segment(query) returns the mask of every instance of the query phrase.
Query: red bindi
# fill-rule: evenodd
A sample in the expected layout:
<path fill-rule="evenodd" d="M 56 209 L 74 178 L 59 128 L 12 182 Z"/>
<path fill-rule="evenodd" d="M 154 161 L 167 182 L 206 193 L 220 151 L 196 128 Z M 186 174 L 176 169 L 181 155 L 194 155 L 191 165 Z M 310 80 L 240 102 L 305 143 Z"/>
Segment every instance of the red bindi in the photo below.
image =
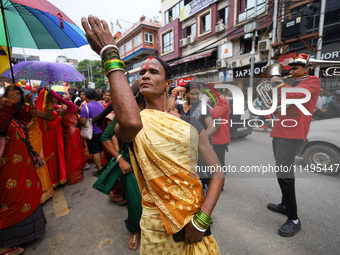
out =
<path fill-rule="evenodd" d="M 153 58 L 153 56 L 151 56 L 150 55 L 149 60 L 152 60 Z"/>
<path fill-rule="evenodd" d="M 149 65 L 146 65 L 145 68 L 148 69 L 149 67 Z"/>

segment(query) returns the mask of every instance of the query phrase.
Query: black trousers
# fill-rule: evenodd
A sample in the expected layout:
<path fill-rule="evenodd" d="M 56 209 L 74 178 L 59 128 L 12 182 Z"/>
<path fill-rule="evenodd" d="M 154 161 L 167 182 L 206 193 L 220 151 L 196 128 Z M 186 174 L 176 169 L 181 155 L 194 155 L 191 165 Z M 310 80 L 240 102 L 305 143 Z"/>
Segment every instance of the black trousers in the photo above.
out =
<path fill-rule="evenodd" d="M 272 143 L 274 155 L 276 163 L 276 168 L 282 170 L 277 172 L 278 183 L 279 183 L 282 194 L 282 199 L 281 203 L 285 208 L 288 212 L 288 219 L 293 220 L 298 219 L 297 212 L 297 205 L 295 193 L 294 163 L 295 157 L 300 149 L 304 142 L 303 139 L 294 139 L 280 138 L 274 137 Z"/>
<path fill-rule="evenodd" d="M 220 162 L 222 167 L 225 165 L 225 152 L 228 152 L 228 147 L 229 143 L 226 144 L 216 145 L 214 143 L 213 148 Z"/>

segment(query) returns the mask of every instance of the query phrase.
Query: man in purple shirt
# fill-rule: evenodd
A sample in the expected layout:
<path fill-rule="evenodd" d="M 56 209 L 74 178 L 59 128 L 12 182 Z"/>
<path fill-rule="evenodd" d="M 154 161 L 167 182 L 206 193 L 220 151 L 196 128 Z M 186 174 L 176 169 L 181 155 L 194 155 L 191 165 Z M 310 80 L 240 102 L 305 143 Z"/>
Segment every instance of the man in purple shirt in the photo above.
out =
<path fill-rule="evenodd" d="M 88 89 L 86 90 L 85 91 L 85 96 L 87 104 L 83 107 L 82 107 L 80 115 L 80 123 L 81 125 L 85 125 L 87 118 L 94 118 L 97 114 L 101 113 L 104 109 L 103 105 L 96 101 L 96 93 L 94 89 Z M 89 153 L 92 154 L 93 160 L 98 170 L 101 169 L 101 163 L 103 159 L 103 146 L 101 142 L 101 138 L 102 132 L 101 127 L 97 126 L 97 124 L 93 124 L 93 132 L 92 139 L 90 140 L 86 139 L 87 145 L 88 145 Z M 88 113 L 87 111 L 88 108 Z"/>

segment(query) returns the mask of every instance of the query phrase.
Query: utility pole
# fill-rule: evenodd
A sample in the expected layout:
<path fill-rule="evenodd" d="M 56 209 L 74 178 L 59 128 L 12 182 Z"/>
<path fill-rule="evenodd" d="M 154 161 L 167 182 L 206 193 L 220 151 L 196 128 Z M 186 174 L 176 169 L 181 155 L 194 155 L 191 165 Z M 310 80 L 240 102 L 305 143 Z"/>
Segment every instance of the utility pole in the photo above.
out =
<path fill-rule="evenodd" d="M 90 60 L 90 69 L 91 79 L 90 77 L 91 81 L 92 83 L 93 81 L 92 69 L 92 65 Z"/>
<path fill-rule="evenodd" d="M 254 69 L 255 53 L 255 49 L 256 33 L 256 29 L 253 30 L 252 44 L 251 59 L 251 63 L 250 78 L 249 87 L 253 87 L 254 81 Z M 255 15 L 254 19 L 254 23 L 256 23 L 257 11 L 257 1 L 255 1 L 254 15 Z"/>
<path fill-rule="evenodd" d="M 277 30 L 278 18 L 278 0 L 275 0 L 274 5 L 273 21 L 272 44 L 276 43 Z M 273 64 L 274 62 L 274 60 L 272 59 L 274 55 L 274 50 L 272 47 L 271 52 L 270 64 Z M 283 2 L 282 4 L 284 4 Z"/>
<path fill-rule="evenodd" d="M 319 23 L 319 36 L 317 44 L 317 48 L 316 59 L 319 60 L 320 60 L 321 56 L 322 46 L 323 40 L 322 38 L 323 34 L 324 18 L 325 14 L 326 0 L 321 0 L 320 20 Z M 321 67 L 317 66 L 314 71 L 314 76 L 315 76 L 319 77 L 320 69 L 320 68 Z"/>

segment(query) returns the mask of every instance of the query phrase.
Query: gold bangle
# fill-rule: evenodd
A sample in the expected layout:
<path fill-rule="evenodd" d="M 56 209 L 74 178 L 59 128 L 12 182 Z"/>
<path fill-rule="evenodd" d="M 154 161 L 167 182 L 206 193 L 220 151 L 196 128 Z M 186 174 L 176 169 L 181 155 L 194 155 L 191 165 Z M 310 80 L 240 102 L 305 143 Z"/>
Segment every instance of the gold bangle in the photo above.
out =
<path fill-rule="evenodd" d="M 47 109 L 50 110 L 54 110 L 54 107 L 52 103 L 48 103 L 47 105 Z"/>

